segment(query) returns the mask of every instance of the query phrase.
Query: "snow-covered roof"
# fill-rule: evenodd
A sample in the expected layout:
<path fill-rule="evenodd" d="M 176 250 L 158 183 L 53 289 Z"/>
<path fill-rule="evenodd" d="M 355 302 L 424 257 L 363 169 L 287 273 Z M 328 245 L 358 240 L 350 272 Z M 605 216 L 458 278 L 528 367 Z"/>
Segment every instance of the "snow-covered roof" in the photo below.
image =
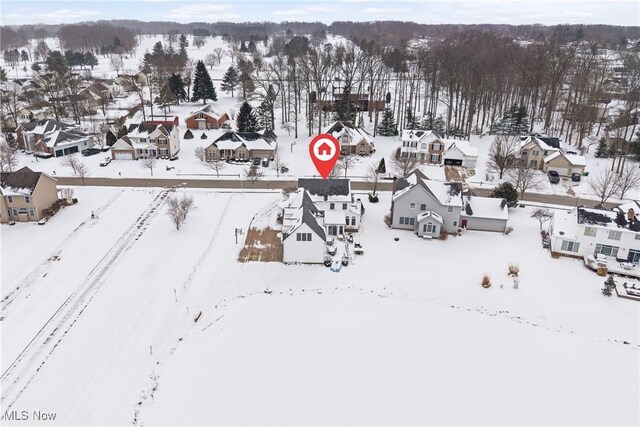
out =
<path fill-rule="evenodd" d="M 67 144 L 72 144 L 89 139 L 89 136 L 78 129 L 72 129 L 68 130 L 57 130 L 51 133 L 46 134 L 43 141 L 46 146 L 50 148 L 54 148 L 58 146 Z"/>
<path fill-rule="evenodd" d="M 423 212 L 418 215 L 417 216 L 417 220 L 419 224 L 422 220 L 432 219 L 441 224 L 444 224 L 443 220 L 441 216 L 435 212 L 430 210 L 426 210 L 428 211 Z"/>
<path fill-rule="evenodd" d="M 344 211 L 340 210 L 324 210 L 324 220 L 325 224 L 336 225 L 334 224 L 344 225 L 345 221 L 345 216 Z"/>
<path fill-rule="evenodd" d="M 207 104 L 207 105 L 200 109 L 195 111 L 190 112 L 188 117 L 192 117 L 200 113 L 205 114 L 216 119 L 216 120 L 220 118 L 227 113 L 219 113 L 221 112 L 215 110 L 212 104 Z"/>
<path fill-rule="evenodd" d="M 127 135 L 125 135 L 119 139 L 112 145 L 111 149 L 114 150 L 123 149 L 129 150 L 133 148 L 133 144 L 132 142 Z"/>
<path fill-rule="evenodd" d="M 507 204 L 505 199 L 497 198 L 475 196 L 465 200 L 465 209 L 462 209 L 461 216 L 492 219 L 509 220 L 509 213 Z M 471 213 L 468 212 L 466 206 L 467 202 L 469 204 Z"/>
<path fill-rule="evenodd" d="M 447 139 L 445 140 L 446 152 L 455 148 L 459 150 L 465 157 L 478 157 L 478 148 L 471 146 L 468 141 Z"/>
<path fill-rule="evenodd" d="M 293 234 L 302 224 L 306 224 L 310 229 L 324 241 L 326 240 L 326 234 L 324 228 L 320 222 L 316 212 L 311 209 L 306 204 L 302 204 L 301 207 L 292 212 L 292 217 L 288 220 L 295 220 L 295 222 L 291 227 L 286 230 L 283 230 L 283 241 Z M 344 223 L 344 216 L 343 221 Z"/>
<path fill-rule="evenodd" d="M 33 171 L 26 166 L 14 172 L 4 172 L 0 173 L 0 193 L 3 195 L 31 195 L 35 189 L 43 173 Z"/>
<path fill-rule="evenodd" d="M 173 126 L 169 124 L 157 124 L 146 122 L 142 122 L 144 123 L 131 124 L 128 129 L 128 136 L 131 138 L 147 138 L 151 135 L 157 130 L 165 136 L 169 136 L 169 135 L 173 128 Z"/>
<path fill-rule="evenodd" d="M 577 239 L 578 224 L 576 218 L 576 209 L 569 211 L 555 211 L 553 214 L 553 228 L 552 235 L 555 237 L 559 237 L 573 240 Z"/>
<path fill-rule="evenodd" d="M 396 192 L 393 196 L 393 200 L 396 200 L 419 186 L 425 189 L 429 193 L 443 206 L 447 206 L 462 207 L 461 193 L 462 189 L 461 183 L 457 182 L 446 182 L 424 179 L 414 173 L 413 177 L 410 175 L 409 179 L 415 179 L 417 183 Z"/>
<path fill-rule="evenodd" d="M 235 150 L 244 145 L 249 150 L 272 150 L 275 148 L 267 141 L 263 135 L 255 132 L 243 132 L 227 131 L 211 144 L 222 150 Z"/>
<path fill-rule="evenodd" d="M 52 119 L 42 119 L 44 120 L 35 121 L 24 123 L 20 125 L 25 129 L 27 133 L 31 133 L 39 135 L 44 135 L 50 132 L 53 132 L 57 130 L 62 130 L 69 129 L 75 126 L 70 124 L 65 123 Z"/>
<path fill-rule="evenodd" d="M 406 129 L 402 131 L 402 141 L 419 141 L 424 139 L 428 137 L 435 139 L 443 139 L 444 135 L 434 131 L 430 130 Z"/>
<path fill-rule="evenodd" d="M 539 138 L 534 136 L 527 136 L 526 138 L 522 139 L 521 140 L 521 148 L 523 148 L 528 144 L 532 142 L 536 143 L 543 151 L 556 151 L 559 149 L 554 147 L 547 144 L 546 142 Z"/>
<path fill-rule="evenodd" d="M 340 139 L 341 136 L 345 134 L 345 132 L 349 134 L 351 138 L 351 144 L 355 145 L 363 139 L 370 144 L 374 143 L 373 137 L 363 129 L 356 127 L 352 122 L 348 121 L 336 121 L 330 126 L 328 128 L 324 133 L 331 135 L 340 141 L 341 145 L 344 145 Z"/>
<path fill-rule="evenodd" d="M 574 166 L 586 166 L 586 157 L 579 155 L 565 154 L 558 150 L 559 151 L 555 151 L 543 159 L 545 163 L 546 163 L 560 156 L 562 156 Z"/>

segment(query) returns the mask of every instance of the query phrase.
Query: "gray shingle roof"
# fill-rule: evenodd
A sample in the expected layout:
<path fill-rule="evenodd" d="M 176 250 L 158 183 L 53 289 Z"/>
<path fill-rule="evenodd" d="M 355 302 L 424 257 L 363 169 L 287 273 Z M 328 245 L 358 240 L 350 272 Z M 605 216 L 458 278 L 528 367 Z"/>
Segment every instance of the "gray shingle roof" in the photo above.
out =
<path fill-rule="evenodd" d="M 311 194 L 322 197 L 335 196 L 345 196 L 350 194 L 349 179 L 321 179 L 299 178 L 298 181 L 298 188 L 304 188 Z"/>
<path fill-rule="evenodd" d="M 0 174 L 0 184 L 3 188 L 7 187 L 21 189 L 27 189 L 32 193 L 38 182 L 42 173 L 40 172 L 34 172 L 26 166 L 12 173 L 4 172 Z"/>

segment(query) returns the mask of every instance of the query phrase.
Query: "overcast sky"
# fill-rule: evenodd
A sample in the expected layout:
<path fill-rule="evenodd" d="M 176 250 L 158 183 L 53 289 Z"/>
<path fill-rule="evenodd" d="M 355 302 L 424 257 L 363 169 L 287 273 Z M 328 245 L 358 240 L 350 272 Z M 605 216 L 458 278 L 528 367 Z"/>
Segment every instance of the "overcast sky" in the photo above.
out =
<path fill-rule="evenodd" d="M 469 24 L 480 23 L 511 24 L 527 24 L 538 23 L 548 25 L 568 23 L 627 25 L 640 26 L 640 0 L 441 0 L 387 1 L 367 0 L 297 1 L 248 1 L 238 0 L 221 2 L 202 0 L 121 0 L 99 1 L 85 0 L 63 1 L 21 1 L 2 0 L 0 4 L 1 24 L 66 23 L 104 19 L 166 20 L 179 22 L 254 21 L 320 21 L 326 23 L 342 20 L 360 21 L 399 20 L 427 23 Z"/>

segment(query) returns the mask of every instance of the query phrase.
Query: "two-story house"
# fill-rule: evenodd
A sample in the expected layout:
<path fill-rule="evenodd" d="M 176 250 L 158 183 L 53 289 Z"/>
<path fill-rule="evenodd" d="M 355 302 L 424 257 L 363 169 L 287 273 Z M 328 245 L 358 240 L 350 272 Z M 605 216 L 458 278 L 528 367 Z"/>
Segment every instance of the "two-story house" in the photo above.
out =
<path fill-rule="evenodd" d="M 336 121 L 328 127 L 324 133 L 331 135 L 339 141 L 341 148 L 341 155 L 357 155 L 366 156 L 370 155 L 375 148 L 373 137 L 363 129 L 357 127 L 350 121 Z"/>
<path fill-rule="evenodd" d="M 443 154 L 445 150 L 444 134 L 435 131 L 415 130 L 402 130 L 402 137 L 401 156 L 404 157 L 416 158 L 418 161 L 433 164 L 441 164 L 443 160 Z"/>
<path fill-rule="evenodd" d="M 324 262 L 325 245 L 327 236 L 324 221 L 324 215 L 316 206 L 305 189 L 300 189 L 291 195 L 289 199 L 283 206 L 282 219 L 283 230 L 282 228 L 283 263 L 320 263 Z"/>
<path fill-rule="evenodd" d="M 327 235 L 333 236 L 343 234 L 348 231 L 356 231 L 360 228 L 362 212 L 362 204 L 360 199 L 355 198 L 351 190 L 351 184 L 349 179 L 314 179 L 300 178 L 298 181 L 298 188 L 302 188 L 308 192 L 311 200 L 319 211 L 323 211 L 324 223 Z"/>
<path fill-rule="evenodd" d="M 607 258 L 613 261 L 626 261 L 636 264 L 640 262 L 640 206 L 637 201 L 621 206 L 611 211 L 578 207 L 568 211 L 555 211 L 550 225 L 551 253 L 578 257 L 597 256 Z"/>
<path fill-rule="evenodd" d="M 277 148 L 276 137 L 274 133 L 270 131 L 254 132 L 245 132 L 227 131 L 212 142 L 209 146 L 205 147 L 205 156 L 207 161 L 220 160 L 235 160 L 242 161 L 254 158 L 265 159 L 263 158 L 273 159 L 276 153 Z"/>
<path fill-rule="evenodd" d="M 0 173 L 0 223 L 6 223 L 12 221 L 20 222 L 29 221 L 40 221 L 44 216 L 44 211 L 52 206 L 58 199 L 56 180 L 45 173 L 32 171 L 28 167 L 24 167 L 12 173 L 4 172 Z"/>
<path fill-rule="evenodd" d="M 121 138 L 111 147 L 113 160 L 134 160 L 142 158 L 160 158 L 167 159 L 176 156 L 180 150 L 180 143 L 178 127 L 174 122 L 141 122 L 143 123 L 132 124 L 129 126 L 127 135 Z"/>
<path fill-rule="evenodd" d="M 442 233 L 456 233 L 461 229 L 471 230 L 505 232 L 509 216 L 506 200 L 499 198 L 480 197 L 469 194 L 463 196 L 461 182 L 445 182 L 430 180 L 417 169 L 406 179 L 401 179 L 396 182 L 391 207 L 391 228 L 410 230 L 421 236 L 437 237 Z"/>
<path fill-rule="evenodd" d="M 56 157 L 77 153 L 94 146 L 94 140 L 92 136 L 84 132 L 78 127 L 60 122 L 52 119 L 48 119 L 35 122 L 24 123 L 18 126 L 16 130 L 19 147 L 23 147 L 26 151 L 31 152 L 46 153 Z"/>
<path fill-rule="evenodd" d="M 544 159 L 554 153 L 558 152 L 560 149 L 549 145 L 541 139 L 535 136 L 527 136 L 521 138 L 520 149 L 520 159 L 530 168 L 542 170 L 544 163 Z"/>

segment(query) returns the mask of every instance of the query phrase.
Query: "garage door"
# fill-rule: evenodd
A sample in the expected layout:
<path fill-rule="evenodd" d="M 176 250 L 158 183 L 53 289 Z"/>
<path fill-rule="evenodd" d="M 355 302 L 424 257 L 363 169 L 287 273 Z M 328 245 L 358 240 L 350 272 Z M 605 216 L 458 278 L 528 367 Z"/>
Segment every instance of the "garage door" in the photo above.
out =
<path fill-rule="evenodd" d="M 114 152 L 114 156 L 116 160 L 132 160 L 132 154 L 129 152 Z"/>
<path fill-rule="evenodd" d="M 554 167 L 549 167 L 548 170 L 553 170 L 557 172 L 561 176 L 568 176 L 568 168 Z"/>
<path fill-rule="evenodd" d="M 462 166 L 462 160 L 460 159 L 445 159 L 444 163 L 445 165 L 456 166 Z"/>

